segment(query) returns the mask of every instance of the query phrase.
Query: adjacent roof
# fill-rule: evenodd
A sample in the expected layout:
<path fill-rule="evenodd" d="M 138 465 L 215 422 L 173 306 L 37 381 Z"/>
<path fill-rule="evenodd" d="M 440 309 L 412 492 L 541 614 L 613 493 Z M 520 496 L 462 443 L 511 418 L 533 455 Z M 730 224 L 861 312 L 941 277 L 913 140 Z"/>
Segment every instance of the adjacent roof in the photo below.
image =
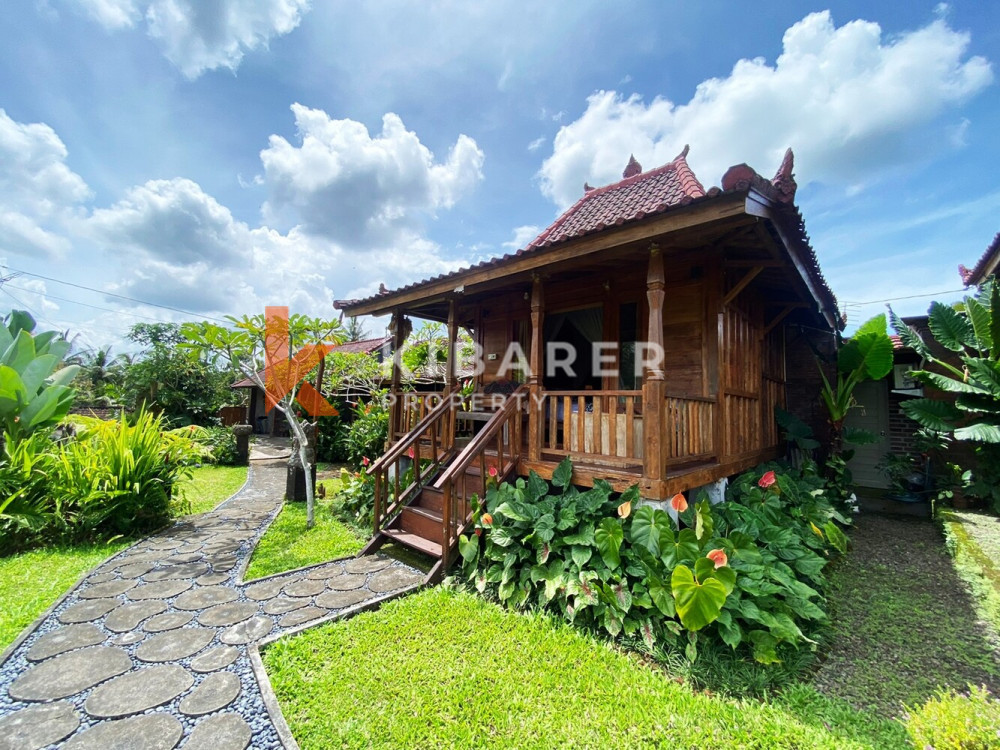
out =
<path fill-rule="evenodd" d="M 391 341 L 391 336 L 385 336 L 383 337 L 344 343 L 331 348 L 329 354 L 338 353 L 342 353 L 346 354 L 355 353 L 371 353 L 378 350 Z M 246 378 L 231 384 L 230 388 L 234 389 L 243 388 L 253 388 L 257 386 L 251 378 Z M 263 380 L 265 377 L 265 371 L 261 370 L 257 375 Z"/>
<path fill-rule="evenodd" d="M 802 262 L 820 304 L 834 316 L 838 316 L 836 299 L 822 275 L 816 256 L 805 230 L 804 221 L 794 202 L 797 185 L 793 177 L 794 157 L 789 148 L 774 178 L 769 181 L 744 163 L 731 167 L 724 175 L 721 188 L 713 187 L 706 191 L 685 160 L 689 150 L 686 145 L 681 153 L 666 165 L 644 172 L 632 155 L 620 181 L 600 188 L 584 185 L 584 195 L 523 249 L 452 272 L 435 276 L 392 290 L 381 285 L 378 293 L 363 299 L 337 300 L 334 307 L 342 309 L 373 302 L 425 286 L 454 279 L 458 285 L 462 276 L 475 271 L 502 267 L 507 261 L 585 236 L 606 231 L 691 204 L 709 200 L 726 193 L 754 190 L 769 199 L 775 208 L 775 214 L 782 217 L 793 247 L 789 248 Z"/>
<path fill-rule="evenodd" d="M 963 282 L 967 286 L 977 286 L 983 283 L 987 278 L 995 273 L 1000 262 L 1000 233 L 999 231 L 983 255 L 971 270 L 962 265 L 959 266 L 959 272 Z"/>

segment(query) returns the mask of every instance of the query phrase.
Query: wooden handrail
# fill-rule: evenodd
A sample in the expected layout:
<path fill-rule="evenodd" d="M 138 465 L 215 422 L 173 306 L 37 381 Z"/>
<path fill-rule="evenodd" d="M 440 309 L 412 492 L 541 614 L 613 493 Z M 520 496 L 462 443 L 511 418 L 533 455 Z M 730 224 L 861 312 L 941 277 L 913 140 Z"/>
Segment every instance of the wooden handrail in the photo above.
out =
<path fill-rule="evenodd" d="M 396 460 L 419 440 L 421 435 L 431 424 L 439 419 L 452 406 L 451 401 L 456 391 L 443 392 L 441 402 L 437 405 L 403 438 L 391 445 L 367 470 L 367 475 L 373 475 L 388 464 Z"/>

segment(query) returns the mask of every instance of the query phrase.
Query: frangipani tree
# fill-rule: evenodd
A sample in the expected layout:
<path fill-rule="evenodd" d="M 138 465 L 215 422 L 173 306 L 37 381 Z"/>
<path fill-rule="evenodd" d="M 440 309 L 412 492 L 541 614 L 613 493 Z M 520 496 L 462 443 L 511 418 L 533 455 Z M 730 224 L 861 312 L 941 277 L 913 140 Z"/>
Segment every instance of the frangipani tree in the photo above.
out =
<path fill-rule="evenodd" d="M 902 405 L 904 413 L 923 427 L 953 434 L 955 439 L 1000 445 L 1000 289 L 995 281 L 990 281 L 981 288 L 975 296 L 967 296 L 959 307 L 951 307 L 938 302 L 931 303 L 928 315 L 929 328 L 936 341 L 946 350 L 953 353 L 958 366 L 935 354 L 917 331 L 908 325 L 890 310 L 893 326 L 904 344 L 919 354 L 927 362 L 941 369 L 937 372 L 927 369 L 912 372 L 912 376 L 919 381 L 954 397 L 954 403 L 930 398 L 910 399 Z"/>
<path fill-rule="evenodd" d="M 297 407 L 314 416 L 337 415 L 336 411 L 325 402 L 318 390 L 306 381 L 306 377 L 323 362 L 329 345 L 344 340 L 338 321 L 324 321 L 299 315 L 288 317 L 287 308 L 268 308 L 267 314 L 240 318 L 227 316 L 233 327 L 227 327 L 206 321 L 185 324 L 180 328 L 185 341 L 181 345 L 201 352 L 213 362 L 221 360 L 238 369 L 265 393 L 268 407 L 277 409 L 286 419 L 295 441 L 299 460 L 306 474 L 307 529 L 314 525 L 314 493 L 310 478 L 315 454 L 310 450 L 304 424 Z M 321 371 L 317 376 L 317 385 L 321 383 Z"/>

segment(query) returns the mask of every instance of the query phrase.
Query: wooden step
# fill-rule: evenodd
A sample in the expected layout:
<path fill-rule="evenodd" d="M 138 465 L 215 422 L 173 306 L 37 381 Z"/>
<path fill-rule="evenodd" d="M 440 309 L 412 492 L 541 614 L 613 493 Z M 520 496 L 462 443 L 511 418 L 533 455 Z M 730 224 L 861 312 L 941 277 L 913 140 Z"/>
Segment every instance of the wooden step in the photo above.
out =
<path fill-rule="evenodd" d="M 442 516 L 438 512 L 417 506 L 409 506 L 403 508 L 399 517 L 398 527 L 402 530 L 418 535 L 437 544 L 442 538 Z"/>
<path fill-rule="evenodd" d="M 443 491 L 433 486 L 425 486 L 417 498 L 412 505 L 427 509 L 435 512 L 439 514 L 443 511 Z"/>
<path fill-rule="evenodd" d="M 442 558 L 442 549 L 441 545 L 417 535 L 397 528 L 382 529 L 381 534 L 390 540 L 416 550 L 437 559 Z"/>

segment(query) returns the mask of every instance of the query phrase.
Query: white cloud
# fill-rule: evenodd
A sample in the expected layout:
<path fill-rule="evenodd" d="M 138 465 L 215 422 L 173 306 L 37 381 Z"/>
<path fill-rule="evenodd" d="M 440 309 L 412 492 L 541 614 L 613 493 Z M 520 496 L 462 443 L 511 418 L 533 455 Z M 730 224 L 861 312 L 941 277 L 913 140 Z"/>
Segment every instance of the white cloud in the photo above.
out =
<path fill-rule="evenodd" d="M 534 225 L 524 225 L 515 228 L 512 240 L 502 243 L 503 247 L 514 250 L 522 249 L 539 234 L 541 228 Z"/>
<path fill-rule="evenodd" d="M 727 167 L 745 161 L 765 173 L 776 168 L 786 146 L 794 147 L 800 178 L 856 186 L 872 179 L 873 173 L 928 151 L 924 127 L 947 108 L 961 103 L 987 87 L 994 80 L 990 63 L 979 55 L 965 59 L 970 35 L 953 30 L 940 18 L 922 28 L 884 41 L 878 24 L 857 20 L 836 28 L 828 11 L 809 15 L 784 32 L 783 51 L 773 66 L 761 58 L 739 60 L 728 77 L 702 81 L 689 103 L 679 105 L 659 96 L 647 105 L 636 95 L 626 98 L 613 91 L 599 91 L 589 97 L 587 109 L 579 119 L 561 128 L 555 139 L 553 152 L 539 172 L 543 192 L 562 207 L 578 199 L 583 181 L 602 185 L 618 179 L 631 152 L 648 168 L 670 161 L 687 142 L 691 145 L 690 163 L 705 184 L 717 184 Z"/>
<path fill-rule="evenodd" d="M 310 0 L 73 0 L 107 29 L 116 30 L 133 26 L 145 16 L 149 35 L 161 44 L 165 56 L 187 77 L 196 78 L 205 71 L 220 68 L 236 69 L 247 52 L 266 47 L 272 38 L 287 34 L 296 28 L 309 8 Z"/>
<path fill-rule="evenodd" d="M 529 152 L 533 152 L 537 151 L 540 147 L 544 145 L 548 138 L 542 136 L 533 140 L 528 144 L 527 148 Z"/>
<path fill-rule="evenodd" d="M 381 133 L 373 138 L 363 124 L 350 120 L 333 120 L 324 112 L 295 104 L 292 108 L 302 145 L 293 147 L 283 136 L 271 135 L 268 148 L 261 152 L 265 181 L 270 195 L 263 212 L 271 223 L 289 220 L 302 226 L 303 230 L 351 247 L 372 247 L 387 243 L 398 231 L 413 229 L 420 214 L 448 208 L 481 180 L 484 155 L 473 139 L 460 134 L 445 162 L 435 163 L 433 155 L 394 113 L 384 115 Z"/>
<path fill-rule="evenodd" d="M 67 250 L 70 244 L 62 235 L 67 222 L 75 217 L 81 203 L 90 197 L 90 191 L 83 179 L 66 165 L 68 153 L 65 145 L 52 128 L 42 123 L 24 124 L 15 121 L 0 108 L 0 252 L 56 258 Z"/>

